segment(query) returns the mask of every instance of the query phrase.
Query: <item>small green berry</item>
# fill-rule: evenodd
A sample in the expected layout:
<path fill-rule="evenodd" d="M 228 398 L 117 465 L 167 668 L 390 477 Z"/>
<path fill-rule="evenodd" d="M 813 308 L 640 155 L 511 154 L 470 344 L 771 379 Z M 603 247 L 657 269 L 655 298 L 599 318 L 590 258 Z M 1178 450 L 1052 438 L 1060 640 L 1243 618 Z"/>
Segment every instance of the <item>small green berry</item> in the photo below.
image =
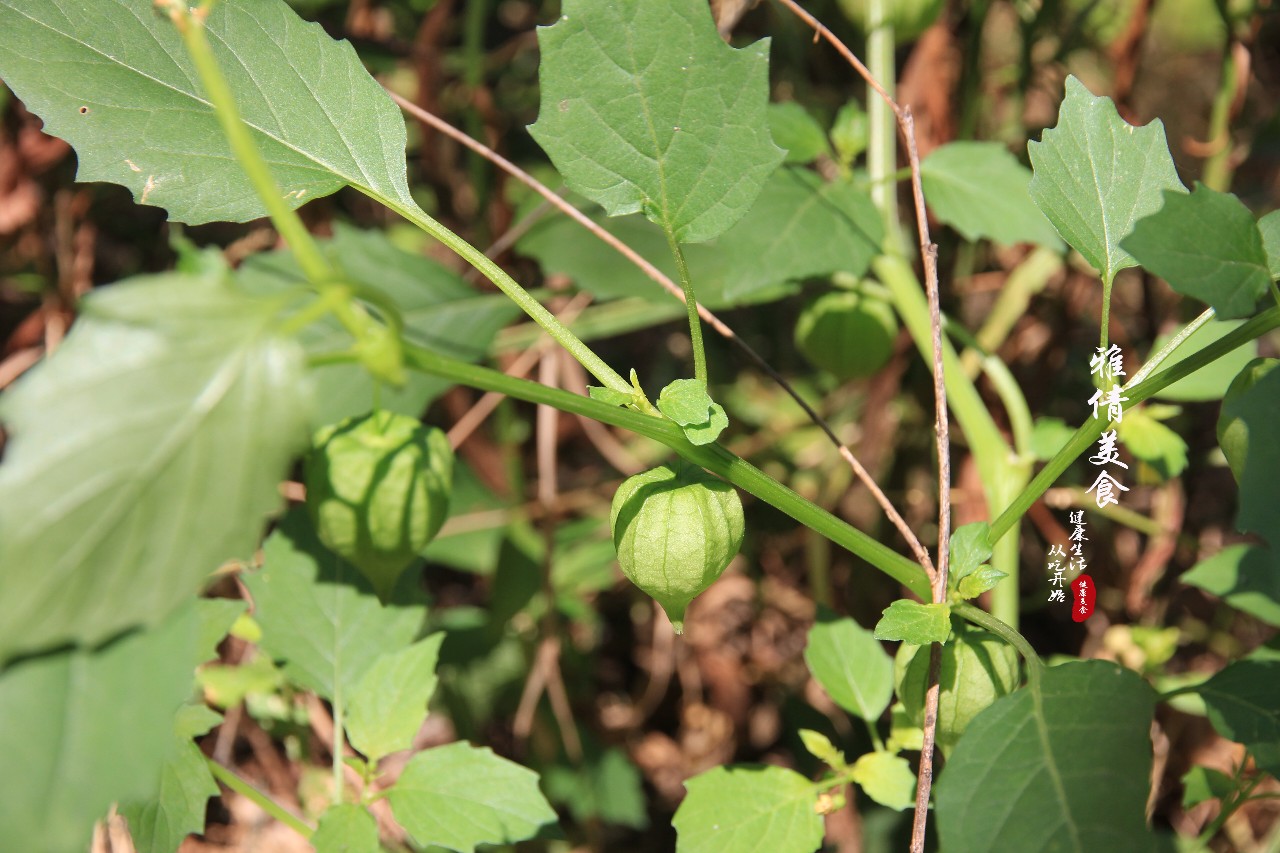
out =
<path fill-rule="evenodd" d="M 307 506 L 321 542 L 355 566 L 369 579 L 380 596 L 386 598 L 405 569 L 417 559 L 419 551 L 436 535 L 447 516 L 453 457 L 447 438 L 440 430 L 423 426 L 417 419 L 386 411 L 378 411 L 322 428 L 315 436 L 314 449 L 306 463 Z"/>
<path fill-rule="evenodd" d="M 663 606 L 677 633 L 682 633 L 685 611 L 690 601 L 710 586 L 723 572 L 741 546 L 746 528 L 740 499 L 734 487 L 681 460 L 630 477 L 618 488 L 611 506 L 611 528 L 619 563 L 628 579 Z"/>
<path fill-rule="evenodd" d="M 809 362 L 841 379 L 847 380 L 869 376 L 882 368 L 891 357 L 898 326 L 892 306 L 882 299 L 855 291 L 833 291 L 819 297 L 805 307 L 798 320 L 795 335 L 797 347 Z"/>

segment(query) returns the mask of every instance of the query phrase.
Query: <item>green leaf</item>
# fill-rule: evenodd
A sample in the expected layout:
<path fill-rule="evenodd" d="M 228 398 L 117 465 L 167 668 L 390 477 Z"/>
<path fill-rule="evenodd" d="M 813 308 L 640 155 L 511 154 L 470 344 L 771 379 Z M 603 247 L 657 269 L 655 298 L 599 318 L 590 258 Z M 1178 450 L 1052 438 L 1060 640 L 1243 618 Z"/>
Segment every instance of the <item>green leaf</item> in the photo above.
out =
<path fill-rule="evenodd" d="M 1224 319 L 1246 317 L 1252 314 L 1259 298 L 1266 293 L 1271 277 L 1261 235 L 1250 211 L 1233 195 L 1212 190 L 1197 182 L 1192 193 L 1188 194 L 1180 188 L 1165 191 L 1163 207 L 1139 221 L 1121 245 L 1140 264 L 1150 272 L 1165 279 L 1174 290 L 1207 303 Z"/>
<path fill-rule="evenodd" d="M 768 41 L 737 50 L 726 45 L 717 32 L 707 6 L 697 0 L 633 0 L 604 4 L 587 0 L 566 0 L 556 25 L 539 29 L 541 101 L 538 121 L 529 128 L 571 188 L 601 205 L 611 216 L 641 212 L 680 242 L 702 242 L 722 233 L 747 212 L 785 153 L 770 140 L 766 115 L 768 96 Z"/>
<path fill-rule="evenodd" d="M 835 148 L 839 162 L 846 168 L 850 166 L 856 158 L 866 150 L 869 140 L 869 117 L 859 101 L 850 99 L 837 113 L 830 132 L 830 137 Z"/>
<path fill-rule="evenodd" d="M 867 193 L 845 180 L 827 184 L 804 170 L 782 168 L 770 178 L 756 203 L 742 220 L 712 243 L 688 246 L 684 251 L 700 304 L 716 307 L 777 299 L 793 290 L 786 283 L 841 271 L 862 276 L 883 240 L 883 224 Z M 562 274 L 574 280 L 579 287 L 604 298 L 638 296 L 679 309 L 679 304 L 637 267 L 621 262 L 617 252 L 567 218 L 554 218 L 538 223 L 518 245 L 521 251 L 538 259 L 547 274 Z M 637 216 L 605 220 L 600 224 L 676 281 L 677 275 L 667 242 L 657 227 Z"/>
<path fill-rule="evenodd" d="M 1014 649 L 995 635 L 957 620 L 953 626 L 954 637 L 940 648 L 939 685 L 940 690 L 936 734 L 936 741 L 945 755 L 949 755 L 962 734 L 977 715 L 1000 697 L 1014 691 L 1019 685 L 1018 657 Z M 904 713 L 915 726 L 922 726 L 931 652 L 929 646 L 904 643 L 899 649 L 894 662 L 895 687 Z"/>
<path fill-rule="evenodd" d="M 1268 268 L 1272 279 L 1280 279 L 1280 209 L 1267 214 L 1260 219 L 1257 224 L 1268 259 Z"/>
<path fill-rule="evenodd" d="M 1038 461 L 1047 461 L 1066 445 L 1074 433 L 1074 429 L 1058 418 L 1048 417 L 1040 417 L 1035 419 L 1031 439 L 1032 450 Z"/>
<path fill-rule="evenodd" d="M 1149 733 L 1156 694 L 1135 673 L 1102 661 L 1068 662 L 1043 671 L 1038 688 L 1033 685 L 1001 698 L 975 718 L 954 750 L 934 789 L 940 848 L 951 853 L 1002 850 L 1025 852 L 1095 853 L 1102 850 L 1149 851 L 1153 843 L 1144 820 L 1152 757 Z"/>
<path fill-rule="evenodd" d="M 1069 75 L 1056 129 L 1045 130 L 1040 142 L 1029 143 L 1028 150 L 1034 173 L 1028 190 L 1037 205 L 1071 247 L 1080 253 L 1099 273 L 1104 282 L 1111 282 L 1117 272 L 1138 262 L 1119 244 L 1131 233 L 1138 220 L 1159 210 L 1164 202 L 1161 190 L 1182 191 L 1168 148 L 1162 123 L 1158 120 L 1138 129 L 1121 120 L 1110 98 L 1094 97 L 1078 79 Z"/>
<path fill-rule="evenodd" d="M 1274 548 L 1238 544 L 1229 546 L 1201 562 L 1180 577 L 1184 583 L 1201 588 L 1223 599 L 1226 603 L 1271 625 L 1280 627 L 1280 558 Z"/>
<path fill-rule="evenodd" d="M 220 790 L 209 769 L 203 754 L 197 745 L 188 737 L 178 737 L 173 749 L 175 753 L 162 767 L 157 798 L 121 804 L 119 812 L 126 820 L 134 846 L 139 853 L 174 853 L 187 835 L 204 831 L 207 802 L 211 797 L 219 796 Z"/>
<path fill-rule="evenodd" d="M 257 651 L 250 660 L 234 665 L 212 664 L 201 668 L 197 675 L 197 680 L 208 702 L 220 708 L 227 709 L 234 707 L 251 695 L 261 695 L 276 692 L 284 683 L 283 673 L 277 668 L 269 655 Z"/>
<path fill-rule="evenodd" d="M 989 565 L 982 565 L 978 569 L 962 578 L 957 585 L 957 591 L 963 599 L 972 599 L 993 588 L 1002 579 L 1008 576 L 1007 573 L 998 570 Z"/>
<path fill-rule="evenodd" d="M 53 853 L 87 850 L 94 821 L 104 817 L 111 802 L 144 801 L 156 795 L 163 766 L 174 756 L 174 713 L 191 692 L 195 665 L 214 654 L 211 648 L 201 646 L 203 628 L 199 602 L 191 601 L 154 628 L 135 632 L 96 650 L 66 650 L 21 660 L 0 673 L 0 753 L 10 771 L 0 776 L 0 835 L 7 849 Z"/>
<path fill-rule="evenodd" d="M 1182 805 L 1185 809 L 1213 799 L 1223 799 L 1236 790 L 1237 786 L 1231 778 L 1220 771 L 1202 766 L 1193 766 L 1182 778 L 1184 789 Z"/>
<path fill-rule="evenodd" d="M 984 521 L 967 524 L 959 527 L 952 533 L 949 541 L 950 569 L 951 575 L 958 580 L 970 575 L 990 560 L 993 552 L 989 542 L 990 524 Z"/>
<path fill-rule="evenodd" d="M 917 779 L 906 759 L 886 752 L 873 752 L 861 756 L 852 767 L 851 779 L 858 784 L 871 799 L 884 806 L 899 811 L 912 807 L 915 801 Z"/>
<path fill-rule="evenodd" d="M 499 294 L 479 294 L 449 269 L 429 259 L 398 249 L 383 232 L 359 230 L 336 222 L 333 238 L 319 244 L 335 267 L 361 291 L 372 291 L 399 308 L 406 340 L 437 353 L 471 363 L 486 357 L 497 332 L 521 312 L 509 298 Z M 316 383 L 316 406 L 310 422 L 313 429 L 367 412 L 375 395 L 375 378 L 359 362 L 323 365 L 310 371 Z M 276 294 L 305 285 L 305 278 L 290 252 L 280 251 L 251 256 L 237 271 L 237 279 L 252 293 Z M 378 393 L 379 408 L 416 417 L 451 384 L 447 380 L 410 370 L 401 388 L 382 383 Z M 328 354 L 351 347 L 354 340 L 334 317 L 329 316 L 304 328 L 298 336 L 308 355 Z M 377 314 L 379 307 L 368 305 Z"/>
<path fill-rule="evenodd" d="M 725 851 L 768 851 L 772 853 L 811 853 L 820 847 L 823 836 L 823 820 L 816 810 L 818 790 L 814 784 L 796 772 L 779 767 L 747 766 L 715 767 L 686 781 L 687 795 L 676 812 L 673 825 L 677 831 L 677 853 L 721 853 Z"/>
<path fill-rule="evenodd" d="M 309 840 L 317 853 L 377 853 L 381 850 L 377 822 L 364 806 L 353 804 L 338 804 L 328 808 L 320 818 L 315 832 Z"/>
<path fill-rule="evenodd" d="M 759 298 L 786 283 L 840 271 L 860 277 L 878 253 L 883 239 L 883 222 L 866 192 L 847 181 L 824 182 L 807 170 L 790 168 L 778 170 L 769 180 L 752 210 L 715 243 L 723 269 L 719 277 L 708 275 L 711 284 L 719 283 L 725 299 L 734 304 Z M 700 293 L 704 284 L 701 265 L 691 265 L 693 281 Z"/>
<path fill-rule="evenodd" d="M 1258 353 L 1258 344 L 1256 340 L 1235 349 L 1156 393 L 1156 398 L 1176 402 L 1193 402 L 1221 400 L 1232 380 Z M 1162 363 L 1161 369 L 1167 369 L 1208 346 L 1243 325 L 1243 321 L 1228 321 L 1210 320 L 1192 333 L 1174 353 Z M 1160 351 L 1176 333 L 1171 333 L 1157 338 L 1149 353 L 1154 354 Z"/>
<path fill-rule="evenodd" d="M 495 755 L 491 750 L 458 742 L 418 753 L 409 762 L 388 796 L 395 816 L 420 846 L 434 844 L 462 853 L 470 853 L 480 844 L 509 844 L 533 837 L 543 827 L 556 821 L 556 815 L 538 789 L 537 773 Z"/>
<path fill-rule="evenodd" d="M 1116 425 L 1118 440 L 1134 457 L 1150 465 L 1164 481 L 1177 477 L 1187 468 L 1187 444 L 1177 433 L 1153 417 L 1148 407 L 1139 407 L 1126 411 L 1122 421 Z"/>
<path fill-rule="evenodd" d="M 80 182 L 104 181 L 128 186 L 139 203 L 165 207 L 173 220 L 194 224 L 218 220 L 247 221 L 266 215 L 264 207 L 231 151 L 175 26 L 149 4 L 131 0 L 0 0 L 0 76 L 44 123 L 45 132 L 67 139 L 77 150 Z M 364 70 L 350 43 L 333 41 L 318 24 L 304 22 L 282 1 L 215 3 L 206 24 L 214 55 L 236 94 L 238 107 L 288 203 L 294 207 L 350 184 L 413 207 L 406 180 L 404 121 L 388 95 Z M 75 70 L 60 74 L 60 85 L 49 85 L 50 68 Z"/>
<path fill-rule="evenodd" d="M 926 199 L 939 220 L 953 227 L 969 241 L 988 238 L 1004 246 L 1027 242 L 1057 248 L 1063 244 L 1058 234 L 1033 201 L 1028 190 L 1032 175 L 1002 144 L 995 142 L 965 142 L 948 143 L 935 149 L 921 164 L 921 178 Z"/>
<path fill-rule="evenodd" d="M 564 806 L 580 825 L 595 820 L 620 826 L 642 829 L 649 825 L 646 799 L 641 773 L 620 749 L 609 749 L 600 754 L 589 756 L 582 767 L 574 769 L 562 766 L 549 767 L 542 775 L 543 787 L 551 801 Z"/>
<path fill-rule="evenodd" d="M 810 631 L 804 657 L 814 677 L 834 701 L 848 712 L 868 721 L 876 721 L 888 705 L 892 695 L 893 661 L 872 634 L 850 618 L 836 619 L 829 613 L 823 613 Z"/>
<path fill-rule="evenodd" d="M 899 640 L 918 645 L 924 645 L 935 642 L 945 643 L 951 630 L 950 607 L 946 604 L 924 604 L 900 598 L 887 607 L 873 632 L 877 640 Z"/>
<path fill-rule="evenodd" d="M 0 416 L 9 432 L 0 481 L 0 566 L 0 657 L 68 642 L 94 643 L 136 624 L 154 624 L 194 594 L 223 561 L 253 555 L 267 515 L 279 508 L 278 484 L 307 442 L 306 423 L 310 402 L 302 354 L 296 343 L 273 334 L 273 305 L 249 298 L 216 279 L 170 274 L 117 284 L 86 297 L 77 323 L 54 356 L 22 378 L 0 401 Z"/>
<path fill-rule="evenodd" d="M 426 608 L 393 596 L 392 602 L 382 606 L 363 574 L 320 545 L 304 509 L 298 508 L 289 513 L 263 546 L 263 570 L 243 576 L 255 603 L 256 618 L 263 630 L 262 649 L 275 658 L 285 660 L 284 671 L 292 680 L 330 700 L 338 690 L 345 697 L 353 696 L 361 679 L 381 655 L 402 649 L 414 639 L 423 621 Z M 400 587 L 417 584 L 407 573 Z"/>
<path fill-rule="evenodd" d="M 1239 485 L 1240 493 L 1237 527 L 1244 532 L 1257 532 L 1274 543 L 1280 543 L 1280 531 L 1276 524 L 1276 509 L 1280 504 L 1280 442 L 1275 441 L 1275 429 L 1280 420 L 1280 359 L 1258 358 L 1248 364 L 1232 383 L 1224 399 L 1217 426 L 1218 439 Z"/>
<path fill-rule="evenodd" d="M 426 716 L 428 703 L 436 688 L 436 668 L 440 645 L 445 633 L 437 633 L 403 649 L 378 656 L 357 684 L 354 693 L 350 696 L 345 727 L 352 745 L 373 764 L 385 756 L 400 750 L 409 749 Z"/>
<path fill-rule="evenodd" d="M 767 108 L 768 123 L 773 141 L 780 147 L 786 150 L 785 162 L 789 164 L 804 164 L 811 163 L 822 155 L 831 153 L 826 134 L 822 127 L 802 105 L 793 101 L 777 103 L 770 103 Z"/>
<path fill-rule="evenodd" d="M 827 736 L 819 732 L 809 729 L 799 729 L 799 736 L 806 750 L 812 755 L 838 771 L 848 765 L 842 752 L 835 747 Z"/>
<path fill-rule="evenodd" d="M 1225 738 L 1244 744 L 1261 770 L 1280 777 L 1280 660 L 1243 660 L 1230 664 L 1199 687 L 1197 691 L 1204 699 L 1209 719 L 1216 731 Z"/>
<path fill-rule="evenodd" d="M 683 379 L 674 381 L 663 389 L 657 402 L 657 407 L 662 413 L 680 426 L 691 443 L 698 445 L 712 443 L 728 425 L 728 419 L 722 407 L 714 402 L 707 392 L 705 384 L 698 379 Z"/>

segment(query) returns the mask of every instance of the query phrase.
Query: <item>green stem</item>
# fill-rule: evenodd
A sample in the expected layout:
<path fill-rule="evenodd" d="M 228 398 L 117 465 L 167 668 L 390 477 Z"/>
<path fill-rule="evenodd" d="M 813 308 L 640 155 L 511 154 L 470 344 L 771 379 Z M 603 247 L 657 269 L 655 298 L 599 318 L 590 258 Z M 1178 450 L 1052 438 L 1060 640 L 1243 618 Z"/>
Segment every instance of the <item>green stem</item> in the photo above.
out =
<path fill-rule="evenodd" d="M 1235 349 L 1280 326 L 1280 306 L 1265 311 L 1203 349 L 1151 377 L 1126 386 L 1127 402 L 1123 409 L 1129 410 L 1171 384 L 1191 374 Z M 1029 508 L 1057 479 L 1110 425 L 1104 420 L 1089 418 L 1076 431 L 1066 445 L 1049 461 L 991 526 L 989 542 L 997 543 L 1014 527 Z M 1144 370 L 1135 379 L 1146 375 Z"/>
<path fill-rule="evenodd" d="M 975 356 L 979 367 L 991 384 L 1005 409 L 1014 439 L 1014 448 L 1020 456 L 1030 455 L 1033 427 L 1033 419 L 1028 405 L 1015 378 L 1005 363 L 998 357 L 985 350 L 974 337 L 958 323 L 944 316 L 944 330 L 966 346 L 962 359 L 967 356 Z"/>
<path fill-rule="evenodd" d="M 684 458 L 763 500 L 889 575 L 922 598 L 930 596 L 928 579 L 918 564 L 884 545 L 797 494 L 718 444 L 695 446 L 688 441 L 679 427 L 669 420 L 610 405 L 559 389 L 512 377 L 485 367 L 463 363 L 406 343 L 405 362 L 407 367 L 486 391 L 493 391 L 531 403 L 549 405 L 571 414 L 583 415 L 607 424 L 623 428 L 662 443 Z"/>
<path fill-rule="evenodd" d="M 1110 304 L 1114 279 L 1114 275 L 1110 275 L 1103 278 L 1102 285 L 1103 292 L 1100 325 L 1100 351 L 1106 351 L 1109 341 L 1109 322 Z M 1098 374 L 1098 382 L 1102 381 L 1101 374 Z"/>
<path fill-rule="evenodd" d="M 1235 58 L 1233 24 L 1223 2 L 1219 2 L 1217 6 L 1223 22 L 1226 35 L 1221 63 L 1219 84 L 1212 104 L 1206 142 L 1214 149 L 1204 164 L 1201 180 L 1207 187 L 1222 192 L 1229 192 L 1232 175 L 1231 162 L 1232 146 L 1229 126 L 1231 107 L 1237 96 L 1238 75 Z"/>
<path fill-rule="evenodd" d="M 344 791 L 345 787 L 343 767 L 343 756 L 345 740 L 344 733 L 344 710 L 340 688 L 336 686 L 332 702 L 332 710 L 333 732 L 331 745 L 334 804 L 342 804 L 345 800 Z M 375 383 L 375 394 L 380 389 L 381 383 Z M 375 409 L 379 408 L 375 402 Z"/>
<path fill-rule="evenodd" d="M 696 300 L 688 267 L 679 243 L 672 231 L 666 231 L 668 243 L 676 264 L 685 302 L 688 319 L 694 364 L 694 375 L 705 387 L 708 383 L 706 360 L 700 319 L 698 313 Z"/>
<path fill-rule="evenodd" d="M 1218 815 L 1214 821 L 1210 823 L 1196 840 L 1197 850 L 1209 850 L 1209 844 L 1235 812 L 1249 800 L 1249 796 L 1261 781 L 1265 774 L 1258 774 L 1245 788 L 1237 790 L 1234 795 L 1229 797 L 1223 801 Z M 1237 773 L 1237 781 L 1244 764 L 1243 759 Z"/>
<path fill-rule="evenodd" d="M 632 389 L 631 384 L 608 365 L 500 267 L 480 251 L 444 226 L 415 205 L 384 196 L 368 187 L 357 186 L 362 192 L 390 208 L 441 242 L 478 270 L 522 309 L 577 360 L 590 373 L 605 386 L 618 391 L 629 393 Z"/>
<path fill-rule="evenodd" d="M 1050 279 L 1062 269 L 1063 262 L 1059 252 L 1040 246 L 1029 254 L 1008 276 L 983 325 L 974 336 L 978 349 L 992 354 L 1002 345 L 1017 322 L 1025 315 L 1032 297 L 1044 289 Z M 980 370 L 980 354 L 972 350 L 967 350 L 961 355 L 966 374 L 973 380 Z"/>
<path fill-rule="evenodd" d="M 1025 484 L 1029 475 L 1029 463 L 1019 460 L 992 418 L 986 404 L 972 382 L 965 375 L 959 357 L 948 340 L 943 340 L 943 358 L 948 404 L 966 438 L 977 465 L 989 510 L 993 514 L 1001 512 Z M 895 306 L 925 360 L 932 359 L 932 335 L 928 307 L 922 288 L 911 267 L 902 257 L 883 254 L 873 262 L 873 268 L 880 281 L 890 290 Z M 993 566 L 1007 575 L 992 591 L 992 609 L 999 619 L 1016 627 L 1018 620 L 1018 591 L 1019 557 L 1016 541 L 997 544 L 992 561 Z"/>
<path fill-rule="evenodd" d="M 170 14 L 180 32 L 202 84 L 235 157 L 263 203 L 275 226 L 291 249 L 306 276 L 315 283 L 334 278 L 331 266 L 293 208 L 289 206 L 247 127 L 241 118 L 231 90 L 217 63 L 205 33 L 202 15 L 192 15 L 182 3 L 170 2 Z"/>
<path fill-rule="evenodd" d="M 213 776 L 228 788 L 256 803 L 263 811 L 299 833 L 303 838 L 308 839 L 313 835 L 314 829 L 301 819 L 282 807 L 269 796 L 241 778 L 229 769 L 210 758 L 204 758 Z"/>
<path fill-rule="evenodd" d="M 885 224 L 888 246 L 900 252 L 903 244 L 898 218 L 897 187 L 893 179 L 897 169 L 897 127 L 895 114 L 876 90 L 868 84 L 867 91 L 867 108 L 869 127 L 869 140 L 867 159 L 871 197 Z M 878 80 L 890 97 L 894 96 L 897 77 L 895 59 L 896 46 L 893 27 L 885 24 L 887 4 L 884 0 L 872 0 L 868 18 L 867 65 L 872 77 Z"/>
<path fill-rule="evenodd" d="M 952 612 L 1000 637 L 1016 649 L 1026 662 L 1028 677 L 1032 684 L 1037 684 L 1045 666 L 1030 644 L 1016 629 L 989 613 L 968 603 L 951 604 Z"/>
<path fill-rule="evenodd" d="M 1191 337 L 1195 332 L 1212 319 L 1215 315 L 1214 309 L 1209 308 L 1195 318 L 1177 333 L 1159 351 L 1149 358 L 1147 362 L 1130 380 L 1128 384 L 1133 385 L 1140 383 L 1152 373 Z"/>

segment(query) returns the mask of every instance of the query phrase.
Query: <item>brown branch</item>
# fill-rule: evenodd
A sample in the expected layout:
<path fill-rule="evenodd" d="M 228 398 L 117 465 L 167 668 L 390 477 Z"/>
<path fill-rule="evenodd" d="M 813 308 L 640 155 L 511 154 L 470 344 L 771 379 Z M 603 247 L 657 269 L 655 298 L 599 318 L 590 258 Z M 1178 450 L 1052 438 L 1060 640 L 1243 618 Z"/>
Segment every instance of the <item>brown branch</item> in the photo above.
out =
<path fill-rule="evenodd" d="M 813 29 L 816 35 L 831 44 L 893 111 L 897 119 L 909 159 L 913 200 L 931 322 L 936 441 L 939 464 L 939 530 L 937 570 L 930 572 L 932 598 L 935 603 L 945 602 L 947 594 L 950 523 L 950 486 L 949 425 L 942 355 L 942 338 L 937 263 L 937 248 L 930 238 L 911 108 L 899 105 L 849 48 L 824 25 L 792 0 L 778 0 Z M 912 853 L 923 853 L 927 810 L 932 781 L 932 762 L 938 704 L 938 666 L 940 647 L 934 643 L 931 649 L 930 676 L 926 695 L 924 740 L 911 847 Z"/>
<path fill-rule="evenodd" d="M 473 139 L 440 118 L 393 92 L 388 92 L 393 100 L 404 110 L 416 118 L 475 151 L 537 192 L 549 203 L 573 219 L 595 236 L 613 248 L 671 294 L 684 301 L 683 289 L 651 263 L 538 180 L 487 146 Z M 927 551 L 906 522 L 871 476 L 825 421 L 785 379 L 727 325 L 703 305 L 698 305 L 698 315 L 721 336 L 735 344 L 748 359 L 782 388 L 823 432 L 851 467 L 854 473 L 875 498 L 887 517 L 907 542 L 914 556 L 931 579 L 936 575 Z"/>

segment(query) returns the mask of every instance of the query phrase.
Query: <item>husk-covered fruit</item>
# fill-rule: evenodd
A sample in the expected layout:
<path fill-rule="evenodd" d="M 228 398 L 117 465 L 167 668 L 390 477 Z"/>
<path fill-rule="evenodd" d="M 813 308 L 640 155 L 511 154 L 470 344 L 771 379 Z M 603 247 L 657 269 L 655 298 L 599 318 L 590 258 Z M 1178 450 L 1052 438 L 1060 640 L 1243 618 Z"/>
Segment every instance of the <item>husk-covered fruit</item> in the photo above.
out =
<path fill-rule="evenodd" d="M 804 308 L 798 320 L 795 335 L 797 347 L 811 363 L 843 380 L 859 378 L 873 374 L 885 365 L 891 357 L 898 326 L 892 307 L 884 300 L 856 291 L 833 291 L 819 297 Z"/>
<path fill-rule="evenodd" d="M 1013 648 L 994 634 L 958 621 L 953 621 L 952 637 L 942 646 L 939 677 L 940 693 L 936 734 L 938 746 L 947 756 L 973 718 L 997 699 L 1017 688 L 1019 675 L 1017 655 Z M 928 678 L 930 647 L 902 643 L 895 660 L 895 682 L 899 698 L 912 722 L 919 726 L 923 723 L 925 694 Z"/>
<path fill-rule="evenodd" d="M 378 411 L 322 428 L 315 436 L 314 449 L 306 463 L 307 506 L 322 543 L 358 568 L 371 582 L 379 595 L 386 598 L 405 569 L 417 559 L 418 552 L 436 535 L 447 515 L 454 459 L 447 439 L 440 430 L 423 426 L 417 419 L 386 411 Z"/>
<path fill-rule="evenodd" d="M 682 632 L 685 610 L 692 599 L 710 586 L 723 572 L 741 546 L 745 525 L 741 501 L 734 487 L 693 466 L 678 461 L 630 477 L 617 489 L 611 511 L 611 528 L 619 563 L 627 578 L 662 605 L 678 633 Z"/>

